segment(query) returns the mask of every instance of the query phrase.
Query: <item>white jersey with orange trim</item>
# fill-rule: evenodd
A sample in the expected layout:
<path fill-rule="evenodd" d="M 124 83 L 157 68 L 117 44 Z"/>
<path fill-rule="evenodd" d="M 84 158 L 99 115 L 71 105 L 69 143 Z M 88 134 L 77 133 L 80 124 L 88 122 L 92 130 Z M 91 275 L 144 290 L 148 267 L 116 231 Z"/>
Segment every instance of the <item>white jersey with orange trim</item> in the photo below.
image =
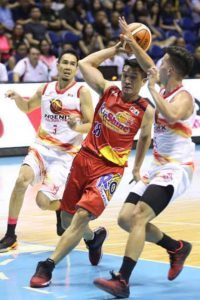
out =
<path fill-rule="evenodd" d="M 194 110 L 192 114 L 188 119 L 184 120 L 180 120 L 174 123 L 169 123 L 164 116 L 160 113 L 156 113 L 155 117 L 154 128 L 154 147 L 153 151 L 155 162 L 156 164 L 160 164 L 175 163 L 192 165 L 193 161 L 195 146 L 191 139 L 192 133 L 192 129 L 195 119 L 196 114 L 194 97 L 193 99 L 194 106 Z M 165 90 L 161 90 L 160 94 L 166 101 L 171 102 L 176 95 L 182 91 L 185 91 L 189 93 L 183 86 L 180 86 L 169 95 L 164 96 Z"/>
<path fill-rule="evenodd" d="M 70 86 L 63 90 L 59 90 L 58 86 L 58 82 L 47 83 L 44 88 L 41 103 L 41 123 L 36 139 L 36 143 L 42 144 L 54 149 L 57 151 L 62 151 L 74 154 L 79 150 L 81 143 L 83 139 L 83 135 L 72 130 L 69 126 L 67 121 L 70 115 L 76 118 L 77 123 L 81 123 L 82 116 L 80 106 L 80 100 L 79 95 L 81 87 L 77 83 L 76 81 L 73 81 Z"/>

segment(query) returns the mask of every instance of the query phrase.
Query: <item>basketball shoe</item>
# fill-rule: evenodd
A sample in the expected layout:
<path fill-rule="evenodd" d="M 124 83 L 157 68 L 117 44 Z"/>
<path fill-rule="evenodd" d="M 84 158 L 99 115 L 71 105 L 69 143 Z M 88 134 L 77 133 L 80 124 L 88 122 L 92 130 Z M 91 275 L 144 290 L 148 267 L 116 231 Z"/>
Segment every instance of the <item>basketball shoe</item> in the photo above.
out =
<path fill-rule="evenodd" d="M 88 241 L 84 240 L 87 248 L 88 248 L 89 252 L 89 259 L 92 265 L 98 265 L 102 257 L 103 252 L 102 251 L 102 246 L 107 236 L 107 232 L 105 228 L 103 227 L 99 227 L 98 229 L 94 231 L 94 239 L 90 241 Z"/>
<path fill-rule="evenodd" d="M 17 248 L 17 237 L 16 235 L 12 236 L 6 235 L 0 240 L 0 253 L 7 252 L 11 250 L 13 250 Z"/>
<path fill-rule="evenodd" d="M 112 277 L 112 278 L 108 280 L 103 278 L 98 278 L 93 281 L 94 285 L 100 289 L 105 291 L 118 298 L 128 298 L 130 294 L 129 286 L 127 282 L 121 277 L 121 274 L 115 274 L 112 270 L 110 273 Z"/>
<path fill-rule="evenodd" d="M 35 288 L 41 288 L 49 286 L 51 282 L 52 274 L 53 270 L 55 267 L 55 265 L 53 261 L 49 259 L 45 260 L 47 261 L 40 261 L 37 266 L 35 274 L 32 277 L 30 281 L 30 287 Z"/>
<path fill-rule="evenodd" d="M 168 274 L 168 278 L 169 280 L 173 280 L 179 275 L 183 268 L 185 260 L 190 253 L 192 249 L 192 245 L 189 243 L 185 241 L 180 240 L 180 248 L 175 251 L 176 252 L 168 251 L 167 251 L 169 255 L 170 261 L 170 268 Z"/>

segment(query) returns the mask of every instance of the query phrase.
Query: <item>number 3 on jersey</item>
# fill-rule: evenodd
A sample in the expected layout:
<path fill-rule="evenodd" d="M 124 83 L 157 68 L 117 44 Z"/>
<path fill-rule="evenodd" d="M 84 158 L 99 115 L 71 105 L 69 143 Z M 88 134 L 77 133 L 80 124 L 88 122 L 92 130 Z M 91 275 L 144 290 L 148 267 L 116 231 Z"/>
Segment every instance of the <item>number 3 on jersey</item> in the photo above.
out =
<path fill-rule="evenodd" d="M 57 132 L 57 125 L 53 125 L 53 134 L 56 134 Z"/>
<path fill-rule="evenodd" d="M 98 122 L 95 122 L 94 129 L 93 130 L 93 134 L 97 137 L 99 137 L 101 133 L 101 126 L 102 124 Z"/>

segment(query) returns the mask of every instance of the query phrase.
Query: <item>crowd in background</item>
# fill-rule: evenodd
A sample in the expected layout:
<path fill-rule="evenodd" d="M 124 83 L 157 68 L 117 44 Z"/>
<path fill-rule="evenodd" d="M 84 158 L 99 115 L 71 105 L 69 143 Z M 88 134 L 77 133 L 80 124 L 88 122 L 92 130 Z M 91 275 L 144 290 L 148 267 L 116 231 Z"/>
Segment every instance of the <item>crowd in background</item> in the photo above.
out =
<path fill-rule="evenodd" d="M 57 79 L 57 70 L 56 66 L 57 58 L 61 50 L 69 48 L 73 48 L 77 50 L 80 56 L 83 57 L 93 52 L 112 45 L 118 41 L 120 32 L 118 21 L 119 16 L 125 16 L 128 23 L 137 22 L 146 24 L 150 29 L 152 33 L 152 43 L 149 53 L 156 63 L 163 56 L 164 47 L 171 45 L 178 45 L 186 48 L 195 55 L 195 62 L 189 78 L 200 78 L 200 0 L 123 0 L 62 0 L 58 1 L 48 0 L 21 0 L 17 1 L 11 0 L 0 0 L 0 82 L 42 82 Z M 124 62 L 124 56 L 119 56 L 105 62 L 107 66 L 117 66 L 117 77 L 119 80 Z M 77 79 L 81 79 L 81 74 L 77 73 Z"/>

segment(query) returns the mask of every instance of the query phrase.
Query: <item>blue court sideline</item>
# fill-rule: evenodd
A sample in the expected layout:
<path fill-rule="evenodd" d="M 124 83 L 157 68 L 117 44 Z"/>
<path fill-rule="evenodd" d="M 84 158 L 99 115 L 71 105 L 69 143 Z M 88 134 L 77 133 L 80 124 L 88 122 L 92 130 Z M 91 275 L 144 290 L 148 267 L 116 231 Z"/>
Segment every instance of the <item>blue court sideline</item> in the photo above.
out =
<path fill-rule="evenodd" d="M 74 251 L 58 264 L 54 271 L 52 283 L 49 287 L 41 289 L 33 289 L 29 288 L 29 281 L 35 270 L 36 265 L 39 260 L 43 260 L 47 258 L 51 252 L 49 251 L 42 251 L 43 247 L 39 245 L 25 244 L 25 247 L 38 247 L 37 252 L 33 251 L 24 253 L 12 251 L 12 254 L 0 254 L 0 300 L 53 300 L 57 299 L 80 300 L 103 300 L 114 299 L 111 295 L 107 294 L 102 291 L 97 289 L 92 283 L 95 277 L 109 277 L 108 270 L 118 270 L 121 263 L 121 256 L 104 255 L 100 265 L 96 267 L 90 265 L 88 259 L 87 252 L 78 251 Z M 129 299 L 152 300 L 195 300 L 200 299 L 200 288 L 199 284 L 200 278 L 200 268 L 186 267 L 176 280 L 171 282 L 167 280 L 168 264 L 142 260 L 140 260 L 131 279 L 131 295 Z"/>

